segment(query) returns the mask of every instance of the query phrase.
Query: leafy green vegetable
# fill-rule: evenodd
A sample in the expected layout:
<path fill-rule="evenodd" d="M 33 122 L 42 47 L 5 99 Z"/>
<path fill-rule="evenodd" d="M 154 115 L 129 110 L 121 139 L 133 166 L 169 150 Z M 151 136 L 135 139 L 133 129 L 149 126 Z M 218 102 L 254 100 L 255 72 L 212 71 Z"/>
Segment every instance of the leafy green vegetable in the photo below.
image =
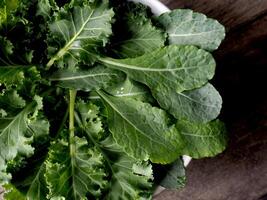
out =
<path fill-rule="evenodd" d="M 0 159 L 3 164 L 1 168 L 1 173 L 4 173 L 5 167 L 7 162 L 11 161 L 19 156 L 24 156 L 28 157 L 33 154 L 34 148 L 30 145 L 33 140 L 33 136 L 29 134 L 29 126 L 34 120 L 36 114 L 38 110 L 42 108 L 41 102 L 41 98 L 36 96 L 35 100 L 31 104 L 27 105 L 24 109 L 15 115 L 12 116 L 10 115 L 0 118 L 0 137 L 1 155 Z M 7 180 L 1 177 L 0 180 L 2 182 L 6 182 Z"/>
<path fill-rule="evenodd" d="M 49 26 L 52 35 L 58 39 L 61 45 L 57 49 L 56 54 L 52 56 L 46 67 L 48 69 L 53 65 L 55 61 L 61 60 L 66 67 L 72 68 L 77 63 L 82 61 L 88 63 L 93 62 L 95 55 L 93 54 L 98 46 L 104 45 L 107 41 L 108 37 L 112 32 L 110 23 L 112 18 L 114 14 L 112 10 L 108 8 L 108 4 L 103 3 L 99 5 L 89 6 L 86 5 L 82 7 L 74 6 L 73 11 L 67 19 L 61 19 L 56 21 Z"/>
<path fill-rule="evenodd" d="M 181 150 L 182 146 L 180 136 L 176 131 L 175 127 L 170 124 L 167 114 L 162 110 L 155 108 L 148 104 L 131 99 L 127 99 L 125 98 L 121 99 L 117 97 L 108 96 L 102 92 L 98 92 L 101 97 L 104 101 L 107 108 L 109 122 L 109 127 L 117 143 L 124 148 L 125 152 L 134 157 L 142 160 L 146 160 L 150 159 L 152 162 L 159 163 L 169 163 L 173 161 L 177 158 L 177 153 Z M 119 121 L 119 124 L 115 123 Z"/>
<path fill-rule="evenodd" d="M 123 82 L 122 82 L 119 84 L 117 84 L 114 86 L 107 88 L 106 91 L 113 96 L 120 97 L 129 97 L 146 102 L 152 102 L 154 101 L 150 94 L 149 89 L 147 88 L 143 85 L 128 78 Z"/>
<path fill-rule="evenodd" d="M 61 70 L 55 73 L 50 79 L 52 81 L 56 81 L 60 82 L 58 84 L 60 87 L 73 89 L 89 91 L 93 90 L 97 90 L 101 88 L 106 88 L 111 85 L 110 84 L 119 82 L 119 81 L 124 79 L 124 74 L 121 73 L 115 70 L 110 69 L 102 66 L 97 66 L 89 70 L 83 70 L 72 72 L 74 71 L 66 70 Z"/>
<path fill-rule="evenodd" d="M 160 48 L 152 52 L 136 58 L 120 59 L 104 58 L 100 58 L 100 61 L 104 64 L 112 68 L 123 71 L 131 78 L 148 86 L 152 90 L 164 91 L 166 89 L 171 89 L 178 92 L 193 89 L 201 86 L 213 77 L 215 68 L 215 62 L 210 53 L 192 46 L 178 46 L 172 45 L 162 48 Z"/>
<path fill-rule="evenodd" d="M 217 120 L 215 121 L 210 122 L 206 124 L 196 123 L 192 123 L 188 121 L 179 120 L 176 125 L 177 129 L 181 134 L 184 142 L 185 142 L 185 146 L 183 150 L 182 149 L 183 154 L 188 155 L 194 158 L 197 158 L 213 156 L 223 151 L 224 150 L 227 143 L 227 139 L 225 136 L 225 128 L 223 123 Z"/>
<path fill-rule="evenodd" d="M 181 159 L 179 159 L 177 160 L 171 164 L 165 165 L 158 165 L 154 166 L 156 171 L 158 175 L 158 177 L 156 177 L 156 182 L 157 182 L 162 186 L 169 189 L 177 189 L 181 188 L 185 186 L 185 169 L 183 163 Z"/>
<path fill-rule="evenodd" d="M 30 66 L 1 66 L 0 69 L 0 78 L 1 84 L 5 84 L 6 88 L 7 87 L 14 85 L 14 86 L 22 84 L 24 79 L 25 79 L 25 72 L 31 68 Z"/>
<path fill-rule="evenodd" d="M 2 0 L 0 4 L 0 28 L 3 28 L 7 26 L 7 23 L 11 23 L 9 22 L 12 21 L 16 19 L 12 14 L 18 7 L 19 5 L 19 1 L 17 0 Z"/>
<path fill-rule="evenodd" d="M 203 15 L 186 10 L 176 10 L 155 18 L 145 5 L 118 0 L 38 0 L 32 1 L 20 0 L 0 1 L 0 184 L 6 188 L 5 199 L 34 200 L 58 199 L 66 200 L 103 199 L 110 200 L 151 199 L 155 186 L 160 185 L 170 188 L 181 188 L 185 183 L 185 172 L 181 156 L 188 155 L 194 158 L 214 156 L 225 149 L 227 139 L 223 123 L 214 119 L 219 115 L 222 103 L 220 95 L 208 81 L 213 78 L 215 70 L 215 61 L 209 51 L 216 49 L 224 36 L 224 28 L 214 20 L 208 19 Z M 164 176 L 157 178 L 162 171 Z"/>
<path fill-rule="evenodd" d="M 160 92 L 156 93 L 155 97 L 158 101 L 162 107 L 169 111 L 169 113 L 173 114 L 177 119 L 186 119 L 191 121 L 202 122 L 207 122 L 212 120 L 216 118 L 219 114 L 221 109 L 222 103 L 222 99 L 217 91 L 212 85 L 208 83 L 202 87 L 192 90 L 181 92 L 176 92 L 172 90 L 168 90 L 164 93 Z"/>
<path fill-rule="evenodd" d="M 198 46 L 203 49 L 210 51 L 216 50 L 225 36 L 225 30 L 223 26 L 215 20 L 207 18 L 205 15 L 199 13 L 195 13 L 190 10 L 183 10 L 179 9 L 168 13 L 165 13 L 158 17 L 158 21 L 166 30 L 168 34 L 169 38 L 169 43 L 172 44 L 188 45 L 190 44 Z"/>
<path fill-rule="evenodd" d="M 109 134 L 105 135 L 103 133 L 102 124 L 101 120 L 99 116 L 99 110 L 96 106 L 91 104 L 87 104 L 83 102 L 79 102 L 78 107 L 79 115 L 81 116 L 78 121 L 79 125 L 85 133 L 89 139 L 100 152 L 103 157 L 105 161 L 107 170 L 105 174 L 110 174 L 112 180 L 106 185 L 106 189 L 109 192 L 105 195 L 105 199 L 143 199 L 141 198 L 148 199 L 151 197 L 153 173 L 151 165 L 147 162 L 141 161 L 128 156 L 122 149 L 114 140 Z"/>
<path fill-rule="evenodd" d="M 115 33 L 112 40 L 111 51 L 114 52 L 114 56 L 122 58 L 126 58 L 140 56 L 144 54 L 154 50 L 160 47 L 163 47 L 166 40 L 166 36 L 165 32 L 155 27 L 152 23 L 150 19 L 145 16 L 149 16 L 147 8 L 141 4 L 127 3 L 122 3 L 120 2 L 117 6 L 116 12 L 120 13 L 118 14 L 116 19 L 116 23 L 114 25 L 115 29 Z M 125 32 L 126 34 L 121 35 L 120 32 Z"/>
<path fill-rule="evenodd" d="M 128 34 L 132 36 L 131 37 L 122 41 L 118 41 L 114 46 L 114 50 L 113 50 L 116 54 L 117 55 L 123 58 L 132 57 L 138 56 L 156 49 L 159 47 L 163 47 L 164 45 L 165 39 L 165 35 L 159 30 L 152 26 L 151 22 L 142 22 L 138 23 L 138 21 L 134 20 L 129 22 L 128 28 L 129 29 L 127 30 L 132 32 Z"/>
<path fill-rule="evenodd" d="M 5 196 L 6 199 L 16 199 L 20 200 L 24 198 L 23 196 L 14 186 L 10 185 L 5 185 L 5 189 L 7 190 L 7 194 Z"/>
<path fill-rule="evenodd" d="M 95 197 L 99 197 L 101 194 L 101 189 L 103 189 L 107 183 L 104 179 L 105 177 L 105 173 L 103 167 L 103 157 L 95 148 L 89 149 L 86 139 L 83 138 L 73 137 L 70 146 L 67 141 L 60 141 L 51 147 L 48 158 L 46 162 L 46 173 L 45 175 L 49 190 L 49 199 L 57 197 L 64 197 L 68 199 L 85 199 L 87 192 L 91 194 Z"/>

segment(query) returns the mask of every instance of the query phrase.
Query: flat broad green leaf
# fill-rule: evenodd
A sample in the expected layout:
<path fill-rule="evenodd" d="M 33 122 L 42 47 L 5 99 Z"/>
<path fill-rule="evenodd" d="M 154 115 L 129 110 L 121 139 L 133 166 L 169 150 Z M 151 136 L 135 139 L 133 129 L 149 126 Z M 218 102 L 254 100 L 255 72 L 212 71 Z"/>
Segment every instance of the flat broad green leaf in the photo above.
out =
<path fill-rule="evenodd" d="M 127 77 L 124 81 L 117 84 L 113 86 L 106 88 L 105 91 L 113 96 L 120 97 L 128 97 L 139 100 L 143 101 L 152 102 L 154 101 L 153 97 L 152 97 L 148 88 L 146 88 L 146 86 L 139 83 L 128 78 Z M 91 92 L 93 93 L 90 93 L 89 99 L 101 99 L 97 93 L 95 92 Z"/>
<path fill-rule="evenodd" d="M 50 60 L 47 64 L 47 70 L 54 64 L 54 62 L 60 59 L 64 59 L 64 63 L 68 63 L 69 65 L 73 65 L 77 64 L 80 60 L 86 63 L 90 63 L 94 60 L 96 55 L 93 54 L 98 46 L 104 46 L 107 41 L 107 39 L 112 32 L 111 27 L 111 20 L 114 14 L 112 10 L 113 9 L 109 9 L 107 3 L 101 3 L 101 5 L 98 4 L 86 5 L 82 7 L 74 7 L 72 13 L 68 13 L 69 18 L 56 21 L 50 25 L 50 30 L 52 35 L 57 38 L 61 41 L 61 45 L 58 49 L 56 53 L 52 56 Z M 72 68 L 75 66 L 67 66 Z"/>
<path fill-rule="evenodd" d="M 167 114 L 161 109 L 154 107 L 147 103 L 128 98 L 119 98 L 108 95 L 102 92 L 98 92 L 105 104 L 108 115 L 108 122 L 109 128 L 115 140 L 124 150 L 128 154 L 139 160 L 150 160 L 155 163 L 169 163 L 177 159 L 179 155 L 179 151 L 183 148 L 181 139 L 174 126 L 170 124 Z"/>
<path fill-rule="evenodd" d="M 186 177 L 185 176 L 185 168 L 181 157 L 174 162 L 170 164 L 166 165 L 163 165 L 155 166 L 155 171 L 158 176 L 158 181 L 156 178 L 156 182 L 161 186 L 168 189 L 179 189 L 185 186 Z"/>
<path fill-rule="evenodd" d="M 104 90 L 113 96 L 120 97 L 128 97 L 139 100 L 144 101 L 149 101 L 147 102 L 153 101 L 148 88 L 146 88 L 146 86 L 134 81 L 127 78 L 125 81 L 118 84 L 112 87 L 110 87 Z"/>
<path fill-rule="evenodd" d="M 180 92 L 193 89 L 201 86 L 213 77 L 215 69 L 215 62 L 211 54 L 205 51 L 192 46 L 180 46 L 172 45 L 170 46 L 158 49 L 152 52 L 136 58 L 124 59 L 101 58 L 100 61 L 107 66 L 124 72 L 131 78 L 148 86 L 152 90 L 159 90 L 159 91 L 168 89 Z"/>
<path fill-rule="evenodd" d="M 166 36 L 164 32 L 162 30 L 158 29 L 151 24 L 153 23 L 149 20 L 144 21 L 143 16 L 134 16 L 132 17 L 127 17 L 127 21 L 123 23 L 125 23 L 124 31 L 126 32 L 127 38 L 120 37 L 113 45 L 112 43 L 112 51 L 117 55 L 115 56 L 120 56 L 122 58 L 136 57 L 152 51 L 158 48 L 163 47 L 166 40 Z M 119 25 L 117 26 L 122 26 L 121 21 Z"/>
<path fill-rule="evenodd" d="M 185 145 L 182 151 L 183 155 L 187 155 L 193 158 L 198 158 L 209 157 L 214 156 L 222 152 L 226 148 L 227 142 L 227 137 L 225 127 L 223 123 L 218 120 L 210 122 L 205 124 L 201 123 L 193 123 L 186 121 L 181 120 L 177 122 L 176 126 L 181 135 Z"/>
<path fill-rule="evenodd" d="M 53 76 L 49 79 L 52 81 L 58 81 L 57 85 L 60 87 L 72 89 L 89 91 L 93 90 L 97 90 L 103 88 L 109 87 L 111 85 L 124 79 L 125 76 L 122 72 L 108 68 L 107 68 L 103 66 L 99 65 L 91 69 L 75 71 L 75 72 L 67 70 L 61 70 L 52 75 Z"/>
<path fill-rule="evenodd" d="M 225 36 L 225 28 L 217 21 L 213 19 L 207 18 L 205 15 L 188 10 L 177 9 L 163 14 L 156 19 L 166 30 L 169 36 L 169 44 L 188 45 L 195 45 L 203 49 L 210 51 L 216 50 Z"/>
<path fill-rule="evenodd" d="M 76 200 L 87 199 L 86 196 L 90 194 L 96 198 L 101 195 L 101 190 L 105 187 L 107 183 L 105 180 L 106 175 L 104 169 L 103 157 L 99 151 L 95 148 L 89 148 L 88 144 L 86 140 L 87 139 L 75 137 L 70 145 L 65 141 L 61 140 L 54 144 L 50 150 L 48 159 L 46 162 L 46 171 L 45 175 L 49 190 L 49 199 L 59 197 L 63 197 L 67 200 Z"/>
<path fill-rule="evenodd" d="M 219 115 L 222 105 L 222 99 L 220 95 L 217 91 L 212 85 L 208 83 L 204 86 L 200 88 L 188 91 L 180 92 L 171 91 L 171 90 L 154 91 L 153 94 L 159 103 L 161 107 L 165 109 L 170 113 L 177 119 L 186 119 L 190 121 L 199 122 L 206 122 L 210 121 L 214 119 Z"/>

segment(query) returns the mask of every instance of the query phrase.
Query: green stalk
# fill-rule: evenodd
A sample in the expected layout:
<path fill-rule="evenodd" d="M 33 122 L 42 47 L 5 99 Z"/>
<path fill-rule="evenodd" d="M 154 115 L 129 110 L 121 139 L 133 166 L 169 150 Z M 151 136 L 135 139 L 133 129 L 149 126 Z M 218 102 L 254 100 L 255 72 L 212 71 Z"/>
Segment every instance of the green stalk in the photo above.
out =
<path fill-rule="evenodd" d="M 69 93 L 70 97 L 69 106 L 69 136 L 70 150 L 70 154 L 71 156 L 75 154 L 75 150 L 73 142 L 73 139 L 75 135 L 74 118 L 74 114 L 75 102 L 77 91 L 75 90 L 70 90 Z"/>

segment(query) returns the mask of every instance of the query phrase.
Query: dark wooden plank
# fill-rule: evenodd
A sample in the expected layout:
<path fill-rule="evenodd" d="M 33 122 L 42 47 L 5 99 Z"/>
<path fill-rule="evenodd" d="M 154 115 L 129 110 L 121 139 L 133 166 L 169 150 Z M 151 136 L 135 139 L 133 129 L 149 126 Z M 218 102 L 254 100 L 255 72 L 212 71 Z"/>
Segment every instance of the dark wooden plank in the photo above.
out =
<path fill-rule="evenodd" d="M 243 58 L 249 59 L 254 63 L 265 65 L 267 63 L 263 62 L 266 61 L 265 56 L 266 51 L 265 51 L 267 39 L 267 17 L 265 16 L 253 22 L 228 33 L 226 38 L 216 53 L 216 58 L 221 60 L 228 61 L 234 60 L 240 62 L 239 58 Z"/>
<path fill-rule="evenodd" d="M 164 3 L 169 7 L 173 9 L 174 8 L 189 8 L 202 13 L 206 14 L 211 17 L 215 18 L 225 25 L 229 29 L 236 27 L 254 20 L 260 16 L 266 14 L 267 10 L 267 0 L 160 0 Z"/>

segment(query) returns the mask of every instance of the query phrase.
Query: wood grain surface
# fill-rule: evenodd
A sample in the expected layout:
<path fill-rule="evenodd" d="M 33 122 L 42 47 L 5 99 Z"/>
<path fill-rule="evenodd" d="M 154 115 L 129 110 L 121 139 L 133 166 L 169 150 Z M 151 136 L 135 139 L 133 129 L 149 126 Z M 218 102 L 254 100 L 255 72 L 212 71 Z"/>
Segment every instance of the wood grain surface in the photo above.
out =
<path fill-rule="evenodd" d="M 227 32 L 227 37 L 219 49 L 214 54 L 217 61 L 217 71 L 215 79 L 213 82 L 220 92 L 224 100 L 223 110 L 220 118 L 226 122 L 230 138 L 229 147 L 224 153 L 214 158 L 205 159 L 192 161 L 187 170 L 188 181 L 186 187 L 179 191 L 166 191 L 155 197 L 155 200 L 255 200 L 259 199 L 263 200 L 267 200 L 267 87 L 267 0 L 162 0 L 165 4 L 171 8 L 188 8 L 205 14 L 208 16 L 216 19 L 226 26 Z"/>

